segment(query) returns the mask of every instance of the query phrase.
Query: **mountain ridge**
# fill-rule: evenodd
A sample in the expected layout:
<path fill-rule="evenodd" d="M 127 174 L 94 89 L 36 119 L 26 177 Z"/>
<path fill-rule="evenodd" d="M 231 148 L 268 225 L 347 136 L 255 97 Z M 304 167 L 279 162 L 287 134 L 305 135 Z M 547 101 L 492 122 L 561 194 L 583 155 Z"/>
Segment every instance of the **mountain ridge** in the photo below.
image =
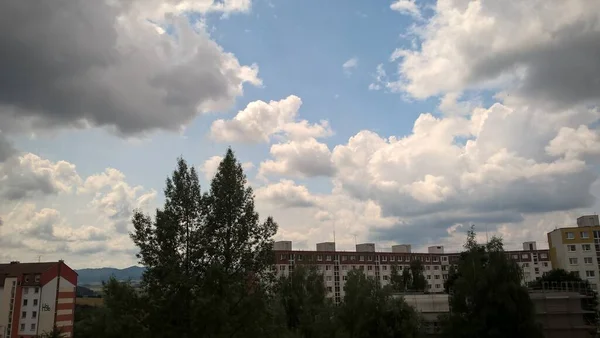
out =
<path fill-rule="evenodd" d="M 141 280 L 142 275 L 145 269 L 144 267 L 136 266 L 131 266 L 126 268 L 121 269 L 109 267 L 97 268 L 90 268 L 76 269 L 75 271 L 78 275 L 78 285 L 95 285 L 107 281 L 112 275 L 118 280 L 128 280 L 137 281 Z"/>

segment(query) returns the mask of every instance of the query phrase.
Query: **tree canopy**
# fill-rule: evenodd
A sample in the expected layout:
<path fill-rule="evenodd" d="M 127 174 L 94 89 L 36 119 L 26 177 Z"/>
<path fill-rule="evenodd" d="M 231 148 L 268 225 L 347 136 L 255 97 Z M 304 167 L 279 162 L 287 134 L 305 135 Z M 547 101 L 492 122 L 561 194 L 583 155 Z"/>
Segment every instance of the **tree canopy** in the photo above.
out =
<path fill-rule="evenodd" d="M 522 271 L 516 262 L 506 256 L 501 238 L 494 237 L 485 245 L 477 244 L 474 228 L 470 228 L 465 245 L 465 251 L 461 254 L 457 267 L 453 271 L 446 284 L 451 295 L 450 300 L 451 313 L 442 322 L 442 332 L 444 337 L 462 337 L 466 338 L 491 337 L 500 337 L 528 338 L 543 337 L 541 327 L 536 323 L 534 307 L 527 290 L 522 283 Z"/>

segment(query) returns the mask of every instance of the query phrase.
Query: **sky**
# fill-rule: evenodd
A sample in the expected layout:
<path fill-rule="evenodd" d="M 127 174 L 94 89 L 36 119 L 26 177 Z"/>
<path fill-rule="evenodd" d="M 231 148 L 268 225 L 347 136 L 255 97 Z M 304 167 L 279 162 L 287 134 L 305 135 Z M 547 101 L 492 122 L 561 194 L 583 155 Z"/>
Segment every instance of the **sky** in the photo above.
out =
<path fill-rule="evenodd" d="M 352 250 L 356 242 L 372 242 L 383 252 L 395 244 L 411 244 L 416 252 L 432 245 L 444 245 L 447 251 L 459 250 L 472 223 L 481 240 L 493 235 L 502 236 L 506 249 L 519 249 L 523 241 L 537 241 L 539 248 L 548 247 L 546 233 L 558 227 L 574 225 L 577 217 L 600 210 L 599 160 L 600 156 L 600 2 L 585 0 L 427 0 L 338 1 L 246 0 L 67 0 L 45 2 L 9 1 L 0 3 L 0 261 L 64 260 L 74 268 L 136 265 L 136 248 L 130 239 L 132 210 L 137 208 L 151 214 L 164 203 L 163 186 L 180 156 L 198 169 L 205 191 L 227 147 L 231 146 L 246 172 L 261 218 L 272 215 L 280 227 L 275 240 L 292 240 L 294 249 L 313 249 L 316 243 L 334 240 L 339 250 Z"/>

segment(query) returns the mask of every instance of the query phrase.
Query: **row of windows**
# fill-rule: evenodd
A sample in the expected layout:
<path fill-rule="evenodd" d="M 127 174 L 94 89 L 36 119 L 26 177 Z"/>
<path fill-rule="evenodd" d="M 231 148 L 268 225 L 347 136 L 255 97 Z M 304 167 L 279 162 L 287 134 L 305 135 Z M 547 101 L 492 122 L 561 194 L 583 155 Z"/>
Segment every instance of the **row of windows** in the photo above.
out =
<path fill-rule="evenodd" d="M 522 267 L 527 268 L 529 268 L 530 264 L 529 266 L 529 263 L 524 263 L 523 262 Z M 544 267 L 548 267 L 549 266 L 548 262 L 542 262 L 542 266 Z"/>
<path fill-rule="evenodd" d="M 37 324 L 33 323 L 30 326 L 30 331 L 35 331 L 36 325 Z M 25 331 L 25 324 L 21 324 L 20 327 L 20 331 Z"/>
<path fill-rule="evenodd" d="M 593 258 L 591 257 L 584 257 L 584 264 L 593 264 Z M 572 265 L 577 265 L 578 263 L 578 258 L 569 258 L 569 264 Z"/>
<path fill-rule="evenodd" d="M 332 265 L 326 265 L 324 266 L 317 266 L 317 269 L 319 270 L 332 271 Z M 409 266 L 405 266 L 399 265 L 397 267 L 400 272 L 404 269 L 409 269 Z M 350 265 L 342 265 L 340 270 L 346 271 Z M 388 271 L 388 266 L 383 264 L 381 267 L 382 271 Z M 442 271 L 448 271 L 448 265 L 442 265 L 441 268 Z M 280 265 L 280 271 L 286 271 L 286 265 Z M 440 266 L 436 264 L 433 268 L 434 271 L 440 270 Z M 424 270 L 432 270 L 432 267 L 433 266 L 426 265 Z M 373 266 L 368 264 L 367 269 L 369 271 L 373 271 Z M 358 269 L 364 271 L 366 266 L 360 265 Z M 352 265 L 353 269 L 357 269 L 357 267 Z M 377 266 L 375 270 L 377 270 Z"/>
<path fill-rule="evenodd" d="M 341 261 L 356 261 L 358 257 L 358 261 L 362 262 L 366 261 L 371 262 L 375 259 L 375 261 L 388 262 L 388 256 L 356 255 L 341 255 Z M 392 262 L 396 261 L 400 262 L 404 261 L 409 262 L 415 258 L 421 261 L 430 262 L 440 262 L 440 257 L 438 256 L 428 257 L 430 256 L 419 256 L 415 257 L 407 256 L 389 256 L 389 261 Z M 309 255 L 295 254 L 296 261 L 303 261 L 305 257 L 309 261 L 313 261 L 313 255 Z M 322 255 L 316 255 L 316 261 L 323 261 L 323 257 L 327 261 L 333 261 L 334 257 L 331 255 L 325 255 L 325 257 Z M 281 254 L 280 259 L 282 260 L 286 260 L 290 259 L 292 255 L 286 254 Z M 441 259 L 442 262 L 448 262 L 448 256 L 442 256 Z"/>
<path fill-rule="evenodd" d="M 569 244 L 568 246 L 567 244 L 567 251 L 569 252 L 573 252 L 577 251 L 577 245 L 573 244 Z M 583 251 L 591 251 L 591 244 L 581 244 L 582 250 Z"/>
<path fill-rule="evenodd" d="M 28 299 L 23 299 L 23 306 L 27 306 L 28 304 Z M 38 304 L 38 299 L 33 299 L 33 306 L 37 306 Z"/>
<path fill-rule="evenodd" d="M 29 289 L 31 288 L 28 287 L 24 287 L 23 289 L 23 293 L 26 294 L 30 293 L 29 292 Z M 34 294 L 38 294 L 39 292 L 39 287 L 32 288 L 34 289 Z"/>
<path fill-rule="evenodd" d="M 590 278 L 595 277 L 595 271 L 593 270 L 587 270 L 586 272 L 585 270 L 586 276 L 586 277 Z M 570 271 L 579 277 L 581 277 L 579 271 Z"/>
<path fill-rule="evenodd" d="M 589 236 L 589 232 L 587 231 L 580 231 L 580 236 L 582 239 L 586 239 L 590 238 Z M 569 239 L 575 239 L 575 232 L 568 231 L 570 232 L 566 232 L 566 238 Z M 594 238 L 600 238 L 600 231 L 593 231 L 593 234 Z"/>
<path fill-rule="evenodd" d="M 23 319 L 27 318 L 27 311 L 22 311 L 22 315 L 21 318 Z M 37 311 L 32 311 L 32 315 L 31 318 L 33 319 L 37 318 Z"/>

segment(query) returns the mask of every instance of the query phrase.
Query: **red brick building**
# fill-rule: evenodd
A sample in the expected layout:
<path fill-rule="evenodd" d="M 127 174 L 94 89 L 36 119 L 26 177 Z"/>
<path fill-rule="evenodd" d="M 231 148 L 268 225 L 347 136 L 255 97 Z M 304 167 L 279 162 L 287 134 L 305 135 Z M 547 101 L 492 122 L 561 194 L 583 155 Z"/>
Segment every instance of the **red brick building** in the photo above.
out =
<path fill-rule="evenodd" d="M 51 331 L 55 326 L 62 330 L 64 337 L 71 337 L 73 330 L 75 297 L 76 297 L 77 274 L 61 260 L 57 262 L 29 263 L 12 262 L 8 264 L 0 264 L 0 338 L 32 338 L 45 332 Z"/>

